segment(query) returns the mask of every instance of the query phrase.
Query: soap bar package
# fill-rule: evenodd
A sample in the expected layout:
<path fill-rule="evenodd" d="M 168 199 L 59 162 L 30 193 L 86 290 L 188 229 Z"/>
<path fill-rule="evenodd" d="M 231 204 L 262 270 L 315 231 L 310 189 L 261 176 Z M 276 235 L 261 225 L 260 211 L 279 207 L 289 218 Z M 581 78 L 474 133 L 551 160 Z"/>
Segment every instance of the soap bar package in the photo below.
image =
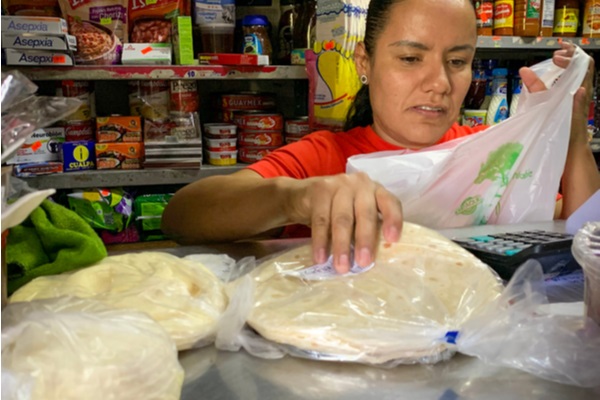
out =
<path fill-rule="evenodd" d="M 64 172 L 87 170 L 92 170 L 96 168 L 95 145 L 95 141 L 85 140 L 87 141 L 67 142 L 63 143 L 62 148 L 62 159 Z"/>

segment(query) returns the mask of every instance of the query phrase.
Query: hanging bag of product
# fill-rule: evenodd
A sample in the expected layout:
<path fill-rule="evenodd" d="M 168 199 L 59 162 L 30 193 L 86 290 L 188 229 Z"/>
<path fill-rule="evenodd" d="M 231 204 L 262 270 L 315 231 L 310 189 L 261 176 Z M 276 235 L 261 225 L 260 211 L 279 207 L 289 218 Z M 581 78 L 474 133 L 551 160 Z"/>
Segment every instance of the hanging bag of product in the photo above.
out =
<path fill-rule="evenodd" d="M 587 72 L 589 57 L 578 47 L 567 69 L 558 68 L 550 59 L 532 67 L 549 89 L 545 91 L 531 94 L 523 87 L 516 115 L 482 132 L 418 151 L 407 150 L 376 153 L 351 157 L 346 165 L 347 172 L 364 171 L 374 180 L 382 184 L 402 201 L 405 220 L 436 228 L 456 227 L 485 224 L 503 224 L 553 219 L 556 198 L 568 148 L 574 94 L 581 84 Z"/>

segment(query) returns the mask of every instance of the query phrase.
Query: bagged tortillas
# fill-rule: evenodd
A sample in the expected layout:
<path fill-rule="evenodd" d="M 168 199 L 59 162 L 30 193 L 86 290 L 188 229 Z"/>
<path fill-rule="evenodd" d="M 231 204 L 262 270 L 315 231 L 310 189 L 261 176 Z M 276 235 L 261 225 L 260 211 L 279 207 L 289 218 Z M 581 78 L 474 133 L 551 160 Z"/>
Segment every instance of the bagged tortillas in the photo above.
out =
<path fill-rule="evenodd" d="M 64 297 L 63 298 L 11 304 L 2 311 L 2 399 L 59 400 L 151 399 L 158 400 L 177 400 L 180 396 L 184 373 L 178 361 L 176 347 L 166 332 L 158 324 L 145 314 L 129 310 L 111 309 L 95 300 Z"/>
<path fill-rule="evenodd" d="M 460 328 L 461 324 L 497 297 L 502 289 L 501 281 L 490 268 L 464 249 L 434 231 L 406 222 L 399 243 L 386 243 L 382 240 L 377 253 L 374 267 L 354 275 L 343 276 L 326 274 L 318 280 L 305 280 L 298 272 L 312 265 L 312 254 L 309 244 L 286 252 L 267 261 L 250 273 L 253 283 L 254 305 L 246 322 L 266 339 L 284 345 L 289 353 L 310 358 L 360 362 L 372 364 L 390 364 L 440 361 L 452 355 L 444 338 L 447 332 Z M 235 281 L 232 290 L 239 290 L 241 281 Z"/>
<path fill-rule="evenodd" d="M 108 257 L 93 266 L 65 274 L 37 278 L 15 292 L 9 300 L 11 303 L 64 296 L 75 296 L 81 298 L 92 298 L 110 306 L 123 309 L 129 309 L 145 312 L 165 329 L 176 343 L 178 351 L 206 344 L 213 340 L 218 321 L 227 304 L 226 296 L 222 282 L 209 270 L 201 264 L 165 253 L 155 252 L 143 252 Z"/>

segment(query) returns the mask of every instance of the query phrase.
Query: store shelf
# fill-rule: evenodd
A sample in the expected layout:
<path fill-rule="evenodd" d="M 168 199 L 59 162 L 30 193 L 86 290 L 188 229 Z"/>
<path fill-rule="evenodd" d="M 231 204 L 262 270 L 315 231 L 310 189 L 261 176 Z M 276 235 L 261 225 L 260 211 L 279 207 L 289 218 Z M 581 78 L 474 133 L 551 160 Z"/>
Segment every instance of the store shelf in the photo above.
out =
<path fill-rule="evenodd" d="M 600 38 L 582 38 L 538 37 L 493 36 L 479 36 L 477 42 L 477 49 L 509 49 L 532 50 L 552 50 L 560 48 L 560 44 L 562 40 L 573 42 L 585 50 L 600 50 Z"/>
<path fill-rule="evenodd" d="M 223 66 L 217 65 L 195 66 L 171 66 L 162 65 L 158 66 L 86 66 L 64 67 L 25 67 L 5 66 L 1 67 L 3 72 L 13 69 L 18 69 L 32 80 L 147 80 L 192 79 L 200 80 L 205 79 L 218 80 L 222 79 L 257 80 L 288 80 L 307 79 L 305 67 L 300 65 L 286 66 Z"/>
<path fill-rule="evenodd" d="M 158 169 L 136 170 L 95 170 L 46 175 L 28 178 L 23 178 L 31 187 L 39 189 L 46 189 L 50 188 L 59 189 L 95 187 L 112 187 L 180 184 L 186 184 L 209 176 L 230 174 L 244 168 L 244 163 L 233 166 L 215 166 L 203 165 L 201 169 Z"/>

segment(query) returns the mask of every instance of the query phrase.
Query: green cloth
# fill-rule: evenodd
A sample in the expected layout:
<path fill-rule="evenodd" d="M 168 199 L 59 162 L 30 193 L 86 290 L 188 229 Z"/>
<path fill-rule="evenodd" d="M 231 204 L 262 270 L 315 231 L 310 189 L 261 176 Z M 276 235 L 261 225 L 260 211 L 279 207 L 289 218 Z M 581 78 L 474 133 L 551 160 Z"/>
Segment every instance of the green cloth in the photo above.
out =
<path fill-rule="evenodd" d="M 46 199 L 23 223 L 10 229 L 7 240 L 6 255 L 8 284 L 7 289 L 9 295 L 19 288 L 33 279 L 40 276 L 57 274 L 90 265 L 102 259 L 107 256 L 106 247 L 93 229 L 76 213 L 64 207 Z"/>

